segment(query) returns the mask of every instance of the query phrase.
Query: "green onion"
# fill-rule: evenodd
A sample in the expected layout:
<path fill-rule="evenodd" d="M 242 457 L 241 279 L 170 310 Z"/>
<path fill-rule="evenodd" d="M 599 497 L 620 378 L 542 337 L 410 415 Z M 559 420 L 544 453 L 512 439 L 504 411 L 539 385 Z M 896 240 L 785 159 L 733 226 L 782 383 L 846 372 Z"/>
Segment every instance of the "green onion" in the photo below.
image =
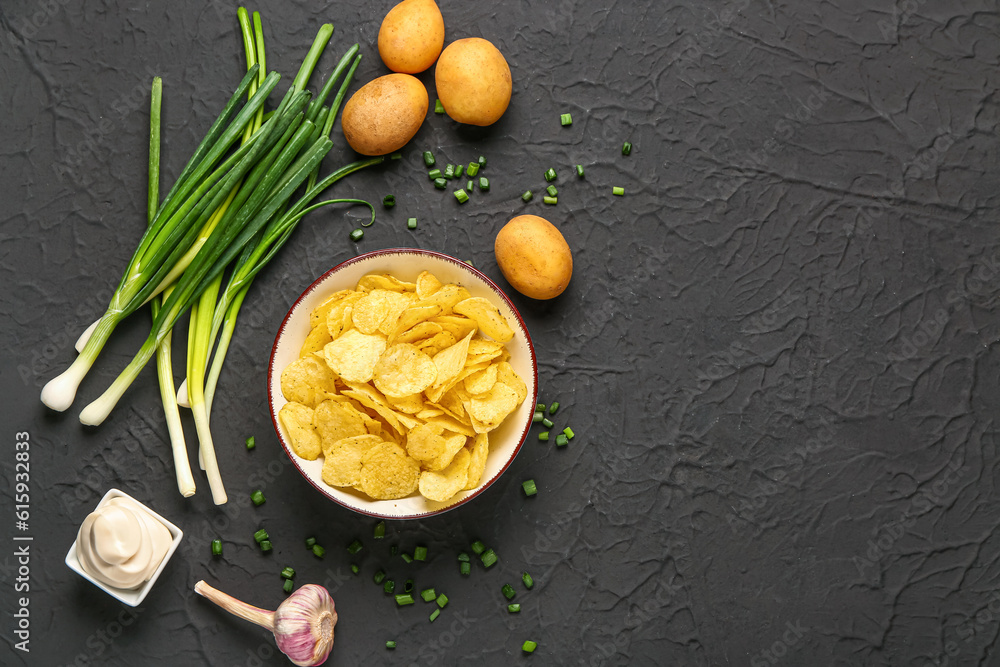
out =
<path fill-rule="evenodd" d="M 381 584 L 385 580 L 386 574 L 383 570 L 378 570 L 373 577 L 373 582 L 376 584 Z"/>
<path fill-rule="evenodd" d="M 549 414 L 552 415 L 556 414 L 560 406 L 560 402 L 553 402 L 549 408 Z"/>
<path fill-rule="evenodd" d="M 436 603 L 439 608 L 443 608 L 449 603 L 449 598 L 443 593 L 442 593 L 437 596 Z"/>
<path fill-rule="evenodd" d="M 469 576 L 471 572 L 471 564 L 468 562 L 460 562 L 460 574 L 464 576 Z"/>
<path fill-rule="evenodd" d="M 522 581 L 524 585 L 527 589 L 531 589 L 534 584 L 533 579 L 529 573 L 525 571 L 522 574 Z"/>
<path fill-rule="evenodd" d="M 324 558 L 326 551 L 321 545 L 315 544 L 311 549 L 314 556 L 321 559 Z"/>
<path fill-rule="evenodd" d="M 408 564 L 413 562 L 413 558 L 408 554 L 404 552 L 401 554 L 401 558 Z"/>
<path fill-rule="evenodd" d="M 295 570 L 288 565 L 281 570 L 280 574 L 282 578 L 287 579 L 293 579 L 295 576 Z"/>
<path fill-rule="evenodd" d="M 460 164 L 454 166 L 454 170 L 453 177 L 457 179 L 463 175 L 464 169 L 464 165 Z"/>
<path fill-rule="evenodd" d="M 454 178 L 455 174 L 455 169 L 454 164 L 447 164 L 443 173 L 444 178 L 451 180 L 450 179 Z"/>
<path fill-rule="evenodd" d="M 478 173 L 480 166 L 478 162 L 470 162 L 466 168 L 466 173 L 468 177 L 475 177 Z"/>
<path fill-rule="evenodd" d="M 260 543 L 260 547 L 263 552 L 268 552 L 272 550 L 272 544 L 269 540 L 265 540 Z"/>
<path fill-rule="evenodd" d="M 350 232 L 349 237 L 351 241 L 356 242 L 360 241 L 364 235 L 363 229 L 357 228 Z"/>
<path fill-rule="evenodd" d="M 397 645 L 396 641 L 392 640 L 388 640 L 387 642 L 386 640 L 386 648 L 389 649 L 395 649 Z"/>
<path fill-rule="evenodd" d="M 502 587 L 502 592 L 506 599 L 510 600 L 514 598 L 516 594 L 515 589 L 510 585 L 505 583 Z"/>
<path fill-rule="evenodd" d="M 254 533 L 254 538 L 258 544 L 270 538 L 266 530 L 262 528 Z"/>
<path fill-rule="evenodd" d="M 613 187 L 613 195 L 618 196 L 623 196 L 624 194 L 624 189 L 625 188 L 617 186 Z"/>
<path fill-rule="evenodd" d="M 544 174 L 544 177 L 547 182 L 551 182 L 557 179 L 557 174 L 553 168 L 549 168 Z"/>
<path fill-rule="evenodd" d="M 374 539 L 384 539 L 386 531 L 386 526 L 385 521 L 379 521 L 374 525 L 373 536 Z"/>
<path fill-rule="evenodd" d="M 568 437 L 564 434 L 559 434 L 556 438 L 556 445 L 560 447 L 568 445 Z"/>
<path fill-rule="evenodd" d="M 417 218 L 413 217 L 407 219 L 407 227 L 409 230 L 413 230 L 417 228 Z"/>
<path fill-rule="evenodd" d="M 394 160 L 393 161 L 402 159 L 402 153 L 400 152 L 395 152 L 390 155 L 390 160 Z"/>
<path fill-rule="evenodd" d="M 348 552 L 352 555 L 356 554 L 363 549 L 363 544 L 359 540 L 355 539 L 347 547 Z"/>
<path fill-rule="evenodd" d="M 537 643 L 530 640 L 526 640 L 522 645 L 522 651 L 526 653 L 533 653 L 537 647 Z"/>
<path fill-rule="evenodd" d="M 573 431 L 570 427 L 566 427 L 563 431 L 563 432 L 566 436 L 568 440 L 572 440 L 574 436 L 575 435 Z"/>
<path fill-rule="evenodd" d="M 441 114 L 445 113 L 445 110 L 440 100 L 441 99 L 436 99 L 435 102 L 434 112 L 437 114 Z"/>
<path fill-rule="evenodd" d="M 486 192 L 490 190 L 490 184 L 488 178 L 484 177 L 479 177 L 479 184 L 480 190 Z"/>
<path fill-rule="evenodd" d="M 430 588 L 431 589 L 426 589 L 421 592 L 420 595 L 424 602 L 430 602 L 436 599 L 437 595 L 434 589 Z"/>
<path fill-rule="evenodd" d="M 543 199 L 544 204 L 551 205 L 556 205 L 558 201 L 557 197 L 545 196 Z"/>
<path fill-rule="evenodd" d="M 528 190 L 524 193 L 523 193 L 521 197 L 524 202 L 528 202 L 533 198 L 532 191 Z"/>
<path fill-rule="evenodd" d="M 542 419 L 542 423 L 545 427 L 550 429 L 552 428 L 554 424 L 551 420 L 546 417 Z"/>
<path fill-rule="evenodd" d="M 521 605 L 518 603 L 512 603 L 507 606 L 508 613 L 519 613 Z"/>
<path fill-rule="evenodd" d="M 492 549 L 489 549 L 481 555 L 481 560 L 484 566 L 488 568 L 495 564 L 497 562 L 498 558 L 495 553 Z"/>
<path fill-rule="evenodd" d="M 220 539 L 216 539 L 211 542 L 211 552 L 213 556 L 222 556 L 222 543 Z"/>
<path fill-rule="evenodd" d="M 391 208 L 395 206 L 396 203 L 395 196 L 390 194 L 383 197 L 383 206 L 387 208 Z"/>
<path fill-rule="evenodd" d="M 436 162 L 434 155 L 429 151 L 425 151 L 423 154 L 423 160 L 425 164 L 428 168 L 434 166 Z"/>
<path fill-rule="evenodd" d="M 482 554 L 486 549 L 485 545 L 481 540 L 477 540 L 472 543 L 471 547 L 472 551 L 478 555 Z"/>
<path fill-rule="evenodd" d="M 577 176 L 580 178 L 584 177 L 584 169 L 582 165 L 578 164 L 577 164 L 575 168 Z"/>
<path fill-rule="evenodd" d="M 416 546 L 414 550 L 413 559 L 417 561 L 425 561 L 428 551 L 426 547 L 422 546 Z"/>
<path fill-rule="evenodd" d="M 413 604 L 415 602 L 411 594 L 406 593 L 401 594 L 396 594 L 395 599 L 398 606 L 401 606 Z"/>
<path fill-rule="evenodd" d="M 468 554 L 464 552 L 462 552 L 458 554 L 457 559 L 459 562 L 469 562 L 470 558 Z"/>
<path fill-rule="evenodd" d="M 456 191 L 455 190 L 454 195 L 460 204 L 463 204 L 468 201 L 469 197 L 467 193 L 466 193 L 464 189 L 460 189 Z"/>
<path fill-rule="evenodd" d="M 290 579 L 285 579 L 282 587 L 284 592 L 289 595 L 293 590 L 294 588 L 294 582 Z"/>
<path fill-rule="evenodd" d="M 395 589 L 395 583 L 393 579 L 389 579 L 384 582 L 383 589 L 386 594 L 392 594 Z"/>
<path fill-rule="evenodd" d="M 543 403 L 536 403 L 535 411 L 538 412 L 544 412 L 546 409 L 546 405 Z"/>
<path fill-rule="evenodd" d="M 407 579 L 403 587 L 404 593 L 408 594 L 412 592 L 414 587 L 414 583 L 413 579 Z"/>
<path fill-rule="evenodd" d="M 392 555 L 397 555 L 399 550 L 397 545 L 392 545 L 390 549 L 391 556 Z"/>
<path fill-rule="evenodd" d="M 442 177 L 437 177 L 434 181 L 435 188 L 440 189 L 445 189 L 447 186 L 447 180 Z"/>
<path fill-rule="evenodd" d="M 632 145 L 629 141 L 624 141 L 622 148 L 622 156 L 626 156 L 630 155 L 632 149 Z"/>
<path fill-rule="evenodd" d="M 429 179 L 433 181 L 437 179 L 442 177 L 442 173 L 440 169 L 433 169 L 428 172 Z"/>
<path fill-rule="evenodd" d="M 266 500 L 263 494 L 260 490 L 255 490 L 251 495 L 251 500 L 255 506 L 259 506 L 263 504 Z"/>
<path fill-rule="evenodd" d="M 550 432 L 547 431 L 539 433 L 538 438 L 539 441 L 548 441 L 549 439 L 549 433 Z"/>
<path fill-rule="evenodd" d="M 433 622 L 437 619 L 440 614 L 441 610 L 439 609 L 434 609 L 430 615 L 429 616 L 429 622 Z"/>
<path fill-rule="evenodd" d="M 306 538 L 305 542 L 307 549 L 312 549 L 312 548 L 316 543 L 316 538 L 314 537 L 309 537 L 307 538 Z"/>
<path fill-rule="evenodd" d="M 351 570 L 353 574 L 358 574 L 360 569 L 358 565 L 352 563 L 351 566 Z"/>
<path fill-rule="evenodd" d="M 484 168 L 487 164 L 487 160 L 484 156 L 480 155 L 477 161 L 480 167 L 480 168 Z"/>
<path fill-rule="evenodd" d="M 539 423 L 544 419 L 544 415 L 541 411 L 536 411 L 533 415 L 532 422 L 535 423 Z"/>
<path fill-rule="evenodd" d="M 467 181 L 466 188 L 467 192 L 470 193 L 473 191 L 474 185 L 474 181 L 470 179 L 470 180 Z"/>
<path fill-rule="evenodd" d="M 546 188 L 546 191 L 550 197 L 557 197 L 558 192 L 556 187 L 552 185 L 551 185 Z"/>
<path fill-rule="evenodd" d="M 529 497 L 537 494 L 537 489 L 536 484 L 532 478 L 521 483 L 524 491 L 525 495 Z"/>
<path fill-rule="evenodd" d="M 568 126 L 572 125 L 573 120 L 571 114 L 565 113 L 560 115 L 560 121 L 562 126 Z"/>
<path fill-rule="evenodd" d="M 255 448 L 255 440 L 254 436 L 251 436 L 246 439 L 245 445 L 246 443 L 246 448 L 247 450 L 251 450 Z"/>

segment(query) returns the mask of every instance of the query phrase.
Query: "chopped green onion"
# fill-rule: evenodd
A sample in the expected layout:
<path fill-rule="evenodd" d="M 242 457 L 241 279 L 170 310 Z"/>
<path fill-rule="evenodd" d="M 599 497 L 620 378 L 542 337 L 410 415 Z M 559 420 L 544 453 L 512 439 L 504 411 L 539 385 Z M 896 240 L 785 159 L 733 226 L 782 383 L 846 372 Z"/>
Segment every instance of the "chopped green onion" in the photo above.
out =
<path fill-rule="evenodd" d="M 386 642 L 386 648 L 389 649 L 395 649 L 397 645 L 396 641 L 390 640 Z"/>
<path fill-rule="evenodd" d="M 355 539 L 347 547 L 348 552 L 352 555 L 356 554 L 363 549 L 363 544 L 359 540 Z"/>
<path fill-rule="evenodd" d="M 543 403 L 537 403 L 536 406 L 535 411 L 538 412 L 544 412 L 546 409 L 546 405 Z"/>
<path fill-rule="evenodd" d="M 266 500 L 263 494 L 260 490 L 255 490 L 251 495 L 251 500 L 255 506 L 259 506 L 263 504 Z"/>
<path fill-rule="evenodd" d="M 472 551 L 478 555 L 482 554 L 486 549 L 485 545 L 481 540 L 477 540 L 472 543 L 471 547 Z"/>
<path fill-rule="evenodd" d="M 530 640 L 526 640 L 522 646 L 522 651 L 526 653 L 533 653 L 537 647 L 537 643 Z"/>
<path fill-rule="evenodd" d="M 434 589 L 430 588 L 431 589 L 426 589 L 421 592 L 420 595 L 424 602 L 430 602 L 436 599 L 437 595 Z"/>
<path fill-rule="evenodd" d="M 477 161 L 480 166 L 480 168 L 484 168 L 487 164 L 487 160 L 484 156 L 480 155 Z"/>
<path fill-rule="evenodd" d="M 442 173 L 440 169 L 433 169 L 428 172 L 429 179 L 433 181 L 437 179 L 442 177 Z"/>
<path fill-rule="evenodd" d="M 528 202 L 532 199 L 533 195 L 531 191 L 529 190 L 524 193 L 523 193 L 521 197 L 524 202 Z"/>
<path fill-rule="evenodd" d="M 306 547 L 309 549 L 313 549 L 312 548 L 316 543 L 316 538 L 314 537 L 310 537 L 305 540 Z"/>
<path fill-rule="evenodd" d="M 356 564 L 351 563 L 351 569 L 353 574 L 358 574 L 359 572 L 359 566 Z"/>
<path fill-rule="evenodd" d="M 394 207 L 396 203 L 395 196 L 390 194 L 383 197 L 383 203 L 384 207 L 389 208 Z"/>
<path fill-rule="evenodd" d="M 537 423 L 541 422 L 544 418 L 544 414 L 540 411 L 536 411 L 533 415 L 532 421 L 533 423 Z"/>
<path fill-rule="evenodd" d="M 560 120 L 562 126 L 568 126 L 572 125 L 573 120 L 571 114 L 567 113 L 563 113 L 565 114 L 561 114 Z"/>
<path fill-rule="evenodd" d="M 266 530 L 262 528 L 254 533 L 254 538 L 258 544 L 270 538 Z"/>
<path fill-rule="evenodd" d="M 523 482 L 522 485 L 525 495 L 529 497 L 537 494 L 537 488 L 536 484 L 532 478 Z"/>
<path fill-rule="evenodd" d="M 471 267 L 473 267 L 475 266 L 472 260 L 463 260 L 464 262 L 465 263 Z"/>
<path fill-rule="evenodd" d="M 455 169 L 454 164 L 447 164 L 443 173 L 444 178 L 449 179 L 454 178 L 455 174 Z"/>
<path fill-rule="evenodd" d="M 426 547 L 422 546 L 416 546 L 414 550 L 413 559 L 417 561 L 425 561 L 428 551 Z"/>
<path fill-rule="evenodd" d="M 434 112 L 437 114 L 441 114 L 445 113 L 445 110 L 440 100 L 441 99 L 436 99 L 435 102 Z"/>
<path fill-rule="evenodd" d="M 524 585 L 527 589 L 531 589 L 534 584 L 533 579 L 529 573 L 525 571 L 522 574 L 522 581 Z"/>
<path fill-rule="evenodd" d="M 466 189 L 470 194 L 473 190 L 474 186 L 474 180 L 469 179 L 471 180 L 468 180 L 466 185 Z"/>
<path fill-rule="evenodd" d="M 505 597 L 510 600 L 515 597 L 516 593 L 515 589 L 510 585 L 505 583 L 502 587 L 502 592 Z"/>
<path fill-rule="evenodd" d="M 255 440 L 254 436 L 251 436 L 246 439 L 246 446 L 247 450 L 251 450 L 255 448 Z"/>
<path fill-rule="evenodd" d="M 618 196 L 623 196 L 624 194 L 624 189 L 625 188 L 617 186 L 613 187 L 613 195 Z"/>
<path fill-rule="evenodd" d="M 324 558 L 326 551 L 321 545 L 315 544 L 312 548 L 312 552 L 314 556 L 321 559 Z"/>
<path fill-rule="evenodd" d="M 430 615 L 429 616 L 429 620 L 430 622 L 434 622 L 440 614 L 441 610 L 439 609 L 434 609 Z"/>
<path fill-rule="evenodd" d="M 542 419 L 542 424 L 547 428 L 552 428 L 554 424 L 551 420 L 546 417 Z"/>
<path fill-rule="evenodd" d="M 272 550 L 272 543 L 268 540 L 264 540 L 260 543 L 260 547 L 263 552 L 268 552 Z"/>
<path fill-rule="evenodd" d="M 622 155 L 626 156 L 630 155 L 632 149 L 632 145 L 629 141 L 624 141 L 622 148 Z"/>
<path fill-rule="evenodd" d="M 478 162 L 470 162 L 466 168 L 466 174 L 470 177 L 475 177 L 478 173 L 480 166 Z"/>
<path fill-rule="evenodd" d="M 412 563 L 413 559 L 410 555 L 405 552 L 401 554 L 402 559 L 407 563 Z"/>
<path fill-rule="evenodd" d="M 563 432 L 566 436 L 568 440 L 572 440 L 574 436 L 575 435 L 573 431 L 570 427 L 566 427 L 563 431 Z"/>
<path fill-rule="evenodd" d="M 397 555 L 399 551 L 397 545 L 392 545 L 390 551 L 391 555 L 395 556 L 396 555 Z"/>
<path fill-rule="evenodd" d="M 409 594 L 413 591 L 414 585 L 413 579 L 407 579 L 403 587 L 404 593 Z"/>
<path fill-rule="evenodd" d="M 442 177 L 437 177 L 434 181 L 435 188 L 444 190 L 447 186 L 447 180 Z"/>
<path fill-rule="evenodd" d="M 470 558 L 468 554 L 464 552 L 462 552 L 458 554 L 457 560 L 460 562 L 469 562 Z"/>
<path fill-rule="evenodd" d="M 439 608 L 443 608 L 449 603 L 449 598 L 443 593 L 442 593 L 437 596 L 436 603 Z"/>
<path fill-rule="evenodd" d="M 507 606 L 508 613 L 519 613 L 521 604 L 517 603 L 512 603 Z"/>
<path fill-rule="evenodd" d="M 488 178 L 484 177 L 479 177 L 479 184 L 480 190 L 485 192 L 490 190 L 490 184 Z"/>
<path fill-rule="evenodd" d="M 543 432 L 539 433 L 538 438 L 539 441 L 548 441 L 549 439 L 549 434 L 548 430 Z"/>
<path fill-rule="evenodd" d="M 294 584 L 292 580 L 286 578 L 283 584 L 283 590 L 286 594 L 290 594 L 293 590 Z"/>
<path fill-rule="evenodd" d="M 389 579 L 384 582 L 383 589 L 386 594 L 392 594 L 395 589 L 395 583 L 393 579 Z"/>
<path fill-rule="evenodd" d="M 469 576 L 471 573 L 471 564 L 468 562 L 460 562 L 460 574 L 464 576 Z"/>
<path fill-rule="evenodd" d="M 551 185 L 546 188 L 546 191 L 550 197 L 557 197 L 558 192 L 556 187 L 552 185 Z"/>
<path fill-rule="evenodd" d="M 380 521 L 375 524 L 373 532 L 373 539 L 382 539 L 385 537 L 386 529 L 386 525 L 384 521 Z"/>
<path fill-rule="evenodd" d="M 415 602 L 411 594 L 406 593 L 401 594 L 396 594 L 395 599 L 398 606 L 401 606 L 413 604 Z"/>
<path fill-rule="evenodd" d="M 465 190 L 460 188 L 460 189 L 454 192 L 454 195 L 460 204 L 463 204 L 468 201 L 469 197 Z"/>
<path fill-rule="evenodd" d="M 557 197 L 545 196 L 543 199 L 544 204 L 551 205 L 556 205 L 558 201 Z"/>
<path fill-rule="evenodd" d="M 390 155 L 390 160 L 398 160 L 402 159 L 402 153 L 400 152 L 395 152 Z"/>
<path fill-rule="evenodd" d="M 220 539 L 216 539 L 211 542 L 211 552 L 213 556 L 222 556 L 222 543 Z"/>
<path fill-rule="evenodd" d="M 386 574 L 383 570 L 378 570 L 373 577 L 373 582 L 376 584 L 381 584 L 385 580 Z"/>
<path fill-rule="evenodd" d="M 417 218 L 413 217 L 407 219 L 407 228 L 411 230 L 416 229 L 417 227 Z"/>
<path fill-rule="evenodd" d="M 577 164 L 575 168 L 577 176 L 581 178 L 584 177 L 584 169 L 582 165 L 578 164 Z"/>
<path fill-rule="evenodd" d="M 560 402 L 553 402 L 549 408 L 549 414 L 552 415 L 556 414 L 560 406 Z"/>
<path fill-rule="evenodd" d="M 552 182 L 557 178 L 557 174 L 553 168 L 549 168 L 544 174 L 544 177 L 547 182 Z"/>
<path fill-rule="evenodd" d="M 291 566 L 286 566 L 281 570 L 280 574 L 282 578 L 287 579 L 293 579 L 295 575 L 295 571 Z"/>
<path fill-rule="evenodd" d="M 363 229 L 357 228 L 350 233 L 349 237 L 351 241 L 358 242 L 363 238 L 364 234 Z"/>
<path fill-rule="evenodd" d="M 463 175 L 464 169 L 464 165 L 460 164 L 454 166 L 454 178 L 459 178 Z"/>
<path fill-rule="evenodd" d="M 481 555 L 481 559 L 484 566 L 488 568 L 495 564 L 497 562 L 498 558 L 495 553 L 492 549 L 489 549 Z"/>
<path fill-rule="evenodd" d="M 429 151 L 425 151 L 423 154 L 423 161 L 427 167 L 431 167 L 435 165 L 436 161 L 434 155 Z"/>
<path fill-rule="evenodd" d="M 556 438 L 556 445 L 560 447 L 568 445 L 568 437 L 564 434 L 559 434 Z"/>

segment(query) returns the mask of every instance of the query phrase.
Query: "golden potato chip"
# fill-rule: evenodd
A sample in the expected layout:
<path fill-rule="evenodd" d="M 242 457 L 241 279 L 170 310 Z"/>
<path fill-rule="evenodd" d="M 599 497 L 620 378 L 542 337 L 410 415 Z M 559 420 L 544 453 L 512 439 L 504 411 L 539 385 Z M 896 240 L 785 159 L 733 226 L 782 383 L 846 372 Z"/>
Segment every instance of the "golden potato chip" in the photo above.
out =
<path fill-rule="evenodd" d="M 328 331 L 332 339 L 336 339 L 345 331 L 353 328 L 353 308 L 363 295 L 360 293 L 352 292 L 331 308 L 327 315 L 326 322 Z"/>
<path fill-rule="evenodd" d="M 291 363 L 283 370 L 280 381 L 282 394 L 288 401 L 300 403 L 311 408 L 326 398 L 326 393 L 336 393 L 335 383 L 336 377 L 329 367 L 314 356 L 310 355 L 299 359 Z"/>
<path fill-rule="evenodd" d="M 456 315 L 440 315 L 432 318 L 430 321 L 440 325 L 445 331 L 449 331 L 457 340 L 464 338 L 469 332 L 473 332 L 477 330 L 477 324 L 467 317 Z"/>
<path fill-rule="evenodd" d="M 464 490 L 470 490 L 475 489 L 480 484 L 483 472 L 484 472 L 488 454 L 489 446 L 487 433 L 481 433 L 476 435 L 471 444 L 470 451 L 470 461 L 468 471 L 468 478 Z"/>
<path fill-rule="evenodd" d="M 459 421 L 447 414 L 440 415 L 424 419 L 426 423 L 440 426 L 444 429 L 470 437 L 475 436 L 476 431 L 470 424 L 466 424 Z"/>
<path fill-rule="evenodd" d="M 383 353 L 373 371 L 373 383 L 387 397 L 396 398 L 420 393 L 436 382 L 438 370 L 435 362 L 427 355 L 411 344 L 404 343 L 391 346 Z"/>
<path fill-rule="evenodd" d="M 510 326 L 497 307 L 488 300 L 482 297 L 471 297 L 456 304 L 453 308 L 454 312 L 464 315 L 475 321 L 482 333 L 502 343 L 511 340 L 514 334 Z"/>
<path fill-rule="evenodd" d="M 322 352 L 323 347 L 332 340 L 325 322 L 312 329 L 306 338 L 300 350 L 299 357 L 304 357 L 310 355 L 315 352 Z"/>
<path fill-rule="evenodd" d="M 435 323 L 429 322 L 421 322 L 408 330 L 401 333 L 394 338 L 391 342 L 398 343 L 408 343 L 415 344 L 429 338 L 442 331 L 441 326 Z"/>
<path fill-rule="evenodd" d="M 418 277 L 416 283 L 416 293 L 419 299 L 424 299 L 440 289 L 443 286 L 439 279 L 428 271 L 423 271 Z"/>
<path fill-rule="evenodd" d="M 327 315 L 332 308 L 337 304 L 346 296 L 354 293 L 354 290 L 340 290 L 332 295 L 311 311 L 310 316 L 310 329 L 314 328 L 326 321 Z"/>
<path fill-rule="evenodd" d="M 467 336 L 453 345 L 442 350 L 433 357 L 433 362 L 437 369 L 437 377 L 433 386 L 438 387 L 445 385 L 451 380 L 456 377 L 463 368 L 465 363 L 469 342 L 473 333 L 470 332 Z"/>
<path fill-rule="evenodd" d="M 453 433 L 447 434 L 443 438 L 444 445 L 443 450 L 437 457 L 429 461 L 421 462 L 424 469 L 435 471 L 444 469 L 450 464 L 459 451 L 462 451 L 468 439 L 465 435 Z"/>
<path fill-rule="evenodd" d="M 440 288 L 432 294 L 417 303 L 422 306 L 435 305 L 440 306 L 443 314 L 450 314 L 454 306 L 458 303 L 469 298 L 470 294 L 465 288 L 452 284 L 447 284 Z"/>
<path fill-rule="evenodd" d="M 430 403 L 430 405 L 440 409 L 446 414 L 467 425 L 471 425 L 471 421 L 463 404 L 463 398 L 459 391 L 459 387 L 455 386 L 443 395 L 438 403 Z M 467 393 L 464 398 L 468 398 Z"/>
<path fill-rule="evenodd" d="M 388 336 L 394 332 L 401 315 L 406 310 L 407 310 L 416 299 L 415 294 L 410 292 L 399 293 L 389 292 L 394 296 L 388 297 L 389 309 L 385 318 L 380 324 L 378 328 L 380 332 Z"/>
<path fill-rule="evenodd" d="M 307 460 L 315 460 L 322 450 L 320 439 L 313 425 L 313 410 L 309 406 L 294 402 L 288 402 L 279 411 L 279 418 L 287 433 L 293 450 L 298 456 Z"/>
<path fill-rule="evenodd" d="M 351 403 L 339 400 L 325 400 L 315 407 L 313 418 L 313 423 L 320 438 L 324 454 L 333 443 L 344 438 L 369 434 L 361 412 Z"/>
<path fill-rule="evenodd" d="M 346 381 L 359 382 L 366 382 L 372 379 L 373 370 L 381 355 L 386 349 L 386 339 L 379 335 L 367 335 L 356 329 L 352 329 L 326 345 L 324 349 L 324 355 L 328 366 L 342 378 Z"/>
<path fill-rule="evenodd" d="M 389 313 L 393 305 L 397 293 L 382 289 L 377 289 L 363 295 L 354 305 L 352 316 L 353 325 L 364 334 L 372 334 L 376 332 Z"/>
<path fill-rule="evenodd" d="M 416 306 L 410 305 L 399 315 L 394 328 L 389 334 L 390 343 L 395 339 L 419 324 L 439 314 L 441 309 L 440 306 L 433 305 L 429 306 Z M 438 326 L 436 330 L 439 331 L 442 329 Z M 413 342 L 411 341 L 399 341 L 402 342 Z"/>
<path fill-rule="evenodd" d="M 443 331 L 423 341 L 419 341 L 415 343 L 420 350 L 432 357 L 441 351 L 455 344 L 457 340 L 452 334 L 446 331 Z"/>
<path fill-rule="evenodd" d="M 380 437 L 368 434 L 351 437 L 343 438 L 333 443 L 324 452 L 325 457 L 321 475 L 324 482 L 332 486 L 343 487 L 353 487 L 361 484 L 361 476 L 362 458 L 369 449 L 383 442 Z"/>
<path fill-rule="evenodd" d="M 469 365 L 491 361 L 501 356 L 506 349 L 504 345 L 496 341 L 480 338 L 474 338 L 470 341 L 470 345 L 466 365 Z"/>
<path fill-rule="evenodd" d="M 445 441 L 443 437 L 444 427 L 434 424 L 425 423 L 415 427 L 408 432 L 406 438 L 406 450 L 408 455 L 419 462 L 430 461 L 441 455 L 445 449 Z"/>
<path fill-rule="evenodd" d="M 471 397 L 468 409 L 474 430 L 478 433 L 488 432 L 498 427 L 507 416 L 516 408 L 518 403 L 516 391 L 505 384 L 498 381 L 487 393 Z"/>
<path fill-rule="evenodd" d="M 502 361 L 497 364 L 498 375 L 497 373 L 497 380 L 503 383 L 515 391 L 517 395 L 517 404 L 519 405 L 527 398 L 527 387 L 524 381 L 507 361 Z"/>
<path fill-rule="evenodd" d="M 344 395 L 354 399 L 366 407 L 372 410 L 385 420 L 388 425 L 402 435 L 404 430 L 400 423 L 398 416 L 385 399 L 377 390 L 364 383 L 348 383 L 351 388 L 344 391 Z"/>
<path fill-rule="evenodd" d="M 359 489 L 374 499 L 395 499 L 402 498 L 414 492 L 419 486 L 420 468 L 416 461 L 407 456 L 404 450 L 394 443 L 383 443 L 374 446 L 362 456 Z"/>
<path fill-rule="evenodd" d="M 425 471 L 420 473 L 418 487 L 421 494 L 426 498 L 433 501 L 444 502 L 450 499 L 457 493 L 463 489 L 467 482 L 470 454 L 467 449 L 462 448 L 447 467 L 439 471 Z"/>
<path fill-rule="evenodd" d="M 422 394 L 417 393 L 399 397 L 386 396 L 387 403 L 398 413 L 401 412 L 406 414 L 415 415 L 426 408 Z"/>
<path fill-rule="evenodd" d="M 377 289 L 399 292 L 414 292 L 416 288 L 416 284 L 407 282 L 400 280 L 389 274 L 367 274 L 361 278 L 357 284 L 357 290 L 368 292 Z"/>
<path fill-rule="evenodd" d="M 443 410 L 428 407 L 415 415 L 416 418 L 424 421 L 444 414 Z"/>
<path fill-rule="evenodd" d="M 474 395 L 484 393 L 493 387 L 497 380 L 497 365 L 491 365 L 486 368 L 471 374 L 465 378 L 464 383 L 465 388 L 468 393 Z"/>

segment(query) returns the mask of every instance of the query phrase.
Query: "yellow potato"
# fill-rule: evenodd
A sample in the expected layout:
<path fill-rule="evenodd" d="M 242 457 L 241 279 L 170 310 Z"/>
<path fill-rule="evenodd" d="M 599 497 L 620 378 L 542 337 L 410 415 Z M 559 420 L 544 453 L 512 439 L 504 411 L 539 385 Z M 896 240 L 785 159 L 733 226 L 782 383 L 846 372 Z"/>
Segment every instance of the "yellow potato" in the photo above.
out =
<path fill-rule="evenodd" d="M 500 230 L 495 241 L 495 254 L 497 262 L 504 276 L 514 289 L 528 297 L 542 300 L 551 299 L 562 293 L 569 284 L 572 274 L 573 262 L 570 248 L 559 230 L 544 218 L 532 215 L 521 215 L 512 219 Z"/>
<path fill-rule="evenodd" d="M 383 61 L 388 68 L 395 72 L 414 74 L 425 71 L 436 61 L 443 48 L 445 29 L 442 14 L 434 0 L 403 0 L 389 11 L 382 23 L 378 37 L 378 50 Z"/>
<path fill-rule="evenodd" d="M 426 89 L 420 81 L 411 75 L 396 73 L 377 78 L 365 85 L 354 94 L 345 106 L 342 115 L 342 129 L 348 143 L 356 151 L 364 155 L 383 155 L 402 149 L 418 131 L 426 116 L 428 108 L 428 97 Z"/>
<path fill-rule="evenodd" d="M 437 95 L 449 116 L 457 122 L 481 126 L 491 125 L 501 117 L 509 105 L 512 88 L 512 82 L 510 68 L 500 51 L 489 41 L 479 38 L 467 38 L 450 43 L 440 55 L 435 71 L 435 79 Z"/>

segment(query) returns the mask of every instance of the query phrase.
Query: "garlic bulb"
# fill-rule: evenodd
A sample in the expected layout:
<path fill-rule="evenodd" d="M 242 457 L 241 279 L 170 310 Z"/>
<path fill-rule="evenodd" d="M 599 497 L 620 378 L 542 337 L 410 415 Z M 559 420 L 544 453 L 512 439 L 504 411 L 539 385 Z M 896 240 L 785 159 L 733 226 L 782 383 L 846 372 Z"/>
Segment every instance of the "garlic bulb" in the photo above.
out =
<path fill-rule="evenodd" d="M 338 617 L 332 597 L 324 587 L 309 583 L 295 591 L 273 612 L 251 606 L 213 588 L 201 580 L 195 586 L 195 591 L 234 615 L 271 630 L 274 635 L 278 648 L 296 665 L 303 667 L 313 667 L 323 664 L 327 659 L 334 643 L 334 630 Z"/>

